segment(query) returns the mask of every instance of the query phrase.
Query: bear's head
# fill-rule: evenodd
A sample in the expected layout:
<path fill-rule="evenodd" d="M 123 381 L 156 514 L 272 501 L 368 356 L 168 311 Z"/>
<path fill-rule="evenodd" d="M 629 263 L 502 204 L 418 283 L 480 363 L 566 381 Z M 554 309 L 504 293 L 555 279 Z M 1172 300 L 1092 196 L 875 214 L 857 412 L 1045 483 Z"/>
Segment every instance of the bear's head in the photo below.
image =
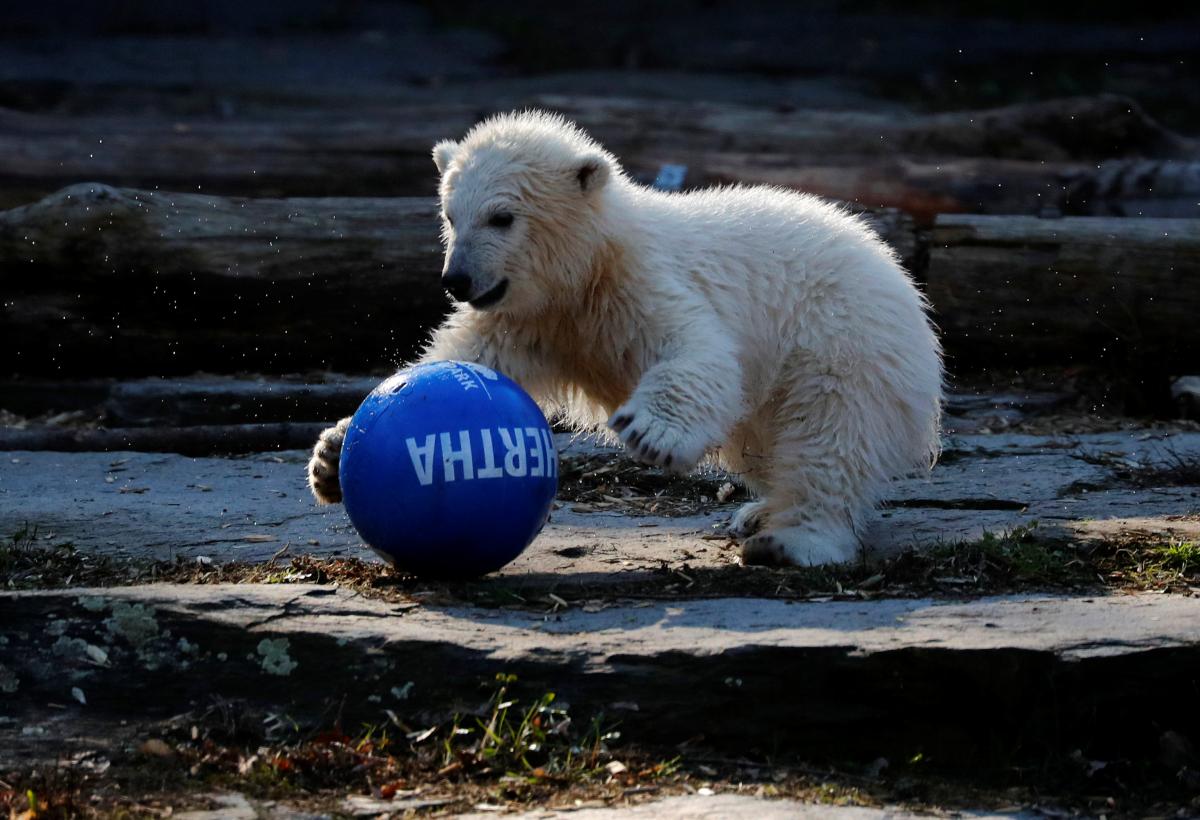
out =
<path fill-rule="evenodd" d="M 558 300 L 570 298 L 574 289 L 583 287 L 598 243 L 602 240 L 601 219 L 605 190 L 621 172 L 615 159 L 576 126 L 557 115 L 540 112 L 524 112 L 498 116 L 476 125 L 460 142 L 446 140 L 435 145 L 432 155 L 441 175 L 439 188 L 446 253 L 441 282 L 454 299 L 475 308 L 517 315 L 536 313 Z"/>

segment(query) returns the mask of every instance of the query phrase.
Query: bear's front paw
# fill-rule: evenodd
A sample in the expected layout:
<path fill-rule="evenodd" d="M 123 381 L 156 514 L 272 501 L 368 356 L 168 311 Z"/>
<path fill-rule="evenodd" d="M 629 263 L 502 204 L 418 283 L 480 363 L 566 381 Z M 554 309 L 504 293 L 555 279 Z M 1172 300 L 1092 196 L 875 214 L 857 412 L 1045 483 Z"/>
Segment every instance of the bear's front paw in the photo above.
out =
<path fill-rule="evenodd" d="M 319 503 L 326 504 L 338 503 L 343 499 L 339 479 L 339 466 L 341 451 L 350 420 L 346 418 L 321 433 L 307 467 L 308 473 L 308 482 L 313 494 Z"/>
<path fill-rule="evenodd" d="M 666 421 L 649 409 L 643 406 L 635 399 L 617 410 L 607 424 L 615 431 L 632 456 L 640 462 L 680 473 L 686 473 L 695 467 L 703 456 L 706 449 L 706 442 L 690 431 L 675 423 Z"/>

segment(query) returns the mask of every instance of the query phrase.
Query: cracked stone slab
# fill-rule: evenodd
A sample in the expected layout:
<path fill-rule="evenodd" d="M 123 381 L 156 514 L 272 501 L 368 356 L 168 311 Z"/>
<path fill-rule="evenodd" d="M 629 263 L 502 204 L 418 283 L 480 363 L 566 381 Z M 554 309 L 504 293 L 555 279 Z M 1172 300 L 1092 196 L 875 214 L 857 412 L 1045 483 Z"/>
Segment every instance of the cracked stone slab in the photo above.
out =
<path fill-rule="evenodd" d="M 501 806 L 491 806 L 452 815 L 463 820 L 493 820 L 499 813 L 514 820 L 620 820 L 627 818 L 665 818 L 669 820 L 723 820 L 727 818 L 752 818 L 756 820 L 879 820 L 925 817 L 929 816 L 892 808 L 876 808 L 809 803 L 788 799 L 771 799 L 739 794 L 698 794 L 678 795 L 635 804 L 604 806 L 585 805 L 562 809 L 540 809 L 512 812 Z M 319 820 L 331 816 L 300 811 L 275 801 L 252 800 L 239 793 L 225 793 L 208 796 L 216 808 L 181 812 L 174 816 L 183 820 Z M 373 817 L 416 809 L 433 808 L 451 801 L 444 799 L 405 798 L 384 800 L 354 795 L 347 798 L 342 808 L 348 815 Z M 998 814 L 990 812 L 956 811 L 954 815 L 989 820 L 996 818 L 1017 819 L 1043 816 L 1023 812 Z"/>
<path fill-rule="evenodd" d="M 82 550 L 137 557 L 262 561 L 286 546 L 291 554 L 368 556 L 340 506 L 315 506 L 303 481 L 306 453 L 293 451 L 234 458 L 196 458 L 158 454 L 11 452 L 0 454 L 0 529 L 12 533 L 29 523 L 43 535 L 74 542 Z M 1176 526 L 1181 517 L 1200 511 L 1200 486 L 1134 488 L 1112 484 L 1109 468 L 1093 462 L 1095 455 L 1141 465 L 1173 456 L 1200 456 L 1200 434 L 1127 431 L 1060 438 L 1022 435 L 956 436 L 930 478 L 898 481 L 866 540 L 869 549 L 883 555 L 909 546 L 977 539 L 986 531 L 1001 531 L 1037 522 L 1046 532 L 1100 536 L 1121 531 L 1123 521 L 1138 521 L 1137 527 L 1191 533 L 1196 528 Z M 593 582 L 607 578 L 618 580 L 680 561 L 701 567 L 721 567 L 737 562 L 737 549 L 721 536 L 735 505 L 697 505 L 699 513 L 683 517 L 635 516 L 616 511 L 576 512 L 568 501 L 555 510 L 550 525 L 525 553 L 500 573 L 508 576 L 568 575 Z M 593 444 L 564 442 L 565 449 L 586 452 Z"/>
<path fill-rule="evenodd" d="M 250 584 L 175 585 L 151 584 L 132 587 L 0 593 L 0 612 L 19 602 L 63 602 L 69 612 L 121 603 L 212 622 L 252 632 L 319 634 L 337 639 L 400 642 L 421 639 L 461 647 L 504 662 L 525 656 L 582 653 L 601 660 L 615 656 L 651 656 L 674 651 L 709 657 L 743 646 L 827 648 L 850 647 L 859 655 L 915 647 L 968 651 L 1006 649 L 1047 652 L 1073 660 L 1160 648 L 1200 646 L 1200 598 L 1153 594 L 1079 598 L 1064 596 L 996 596 L 960 603 L 929 599 L 798 602 L 771 599 L 731 598 L 610 606 L 594 612 L 575 607 L 553 612 L 467 606 L 397 605 L 326 585 Z"/>
<path fill-rule="evenodd" d="M 331 815 L 323 813 L 318 814 L 294 808 L 278 801 L 268 801 L 251 799 L 237 792 L 227 792 L 201 796 L 213 807 L 205 809 L 197 809 L 174 813 L 172 816 L 178 820 L 331 820 Z M 397 805 L 396 811 L 404 810 L 404 805 Z"/>
<path fill-rule="evenodd" d="M 727 818 L 752 818 L 756 820 L 881 820 L 924 817 L 929 816 L 892 808 L 876 808 L 805 803 L 788 799 L 765 799 L 747 795 L 728 794 L 696 795 L 675 796 L 630 806 L 588 807 L 564 810 L 538 810 L 504 815 L 515 820 L 621 820 L 625 818 L 661 818 L 665 820 L 723 820 Z M 976 818 L 1022 818 L 1038 816 L 1022 812 L 997 814 L 989 812 L 956 811 L 955 815 Z M 480 811 L 458 815 L 463 820 L 490 820 L 496 813 Z"/>
<path fill-rule="evenodd" d="M 1163 532 L 1191 531 L 1178 525 L 1179 516 L 1200 513 L 1200 486 L 1132 488 L 1113 484 L 1111 470 L 1095 461 L 1098 456 L 1138 465 L 1156 464 L 1172 457 L 1200 457 L 1200 434 L 1125 431 L 1075 436 L 1049 437 L 1013 434 L 952 437 L 944 459 L 926 480 L 899 481 L 889 497 L 897 505 L 883 510 L 870 538 L 872 546 L 884 553 L 898 548 L 947 541 L 976 539 L 986 531 L 996 532 L 1037 523 L 1044 533 L 1070 535 L 1088 532 L 1112 536 L 1123 530 L 1120 521 L 1137 518 Z"/>
<path fill-rule="evenodd" d="M 79 549 L 125 557 L 263 561 L 287 545 L 290 554 L 351 555 L 374 560 L 374 555 L 364 548 L 341 506 L 316 506 L 304 482 L 305 453 L 294 451 L 237 458 L 196 458 L 158 454 L 17 452 L 0 454 L 0 532 L 12 534 L 28 524 L 55 542 L 69 540 Z M 737 553 L 717 540 L 705 540 L 726 520 L 728 513 L 673 518 L 575 513 L 568 504 L 555 511 L 551 523 L 531 548 L 503 571 L 509 575 L 571 571 L 582 576 L 617 576 L 694 556 L 715 566 L 733 562 Z"/>
<path fill-rule="evenodd" d="M 298 715 L 321 714 L 334 701 L 349 722 L 385 722 L 390 707 L 415 724 L 479 706 L 497 672 L 514 672 L 528 693 L 556 692 L 581 720 L 602 711 L 620 721 L 627 740 L 672 746 L 701 733 L 728 752 L 788 748 L 872 759 L 912 753 L 916 736 L 928 753 L 965 765 L 1007 765 L 1025 755 L 1082 748 L 1098 760 L 1110 753 L 1152 755 L 1164 729 L 1200 738 L 1200 712 L 1178 709 L 1200 677 L 1200 599 L 1167 595 L 992 597 L 964 603 L 920 599 L 806 603 L 734 598 L 537 611 L 425 604 L 400 606 L 327 585 L 174 585 L 0 593 L 0 665 L 10 682 L 0 712 L 0 751 L 17 757 L 52 757 L 82 741 L 75 733 L 97 721 L 168 717 L 215 698 L 241 699 Z M 1137 708 L 1140 720 L 1113 723 L 1098 737 L 1096 714 Z M 987 723 L 988 744 L 979 744 L 980 721 Z M 86 695 L 86 706 L 71 696 L 74 687 Z"/>

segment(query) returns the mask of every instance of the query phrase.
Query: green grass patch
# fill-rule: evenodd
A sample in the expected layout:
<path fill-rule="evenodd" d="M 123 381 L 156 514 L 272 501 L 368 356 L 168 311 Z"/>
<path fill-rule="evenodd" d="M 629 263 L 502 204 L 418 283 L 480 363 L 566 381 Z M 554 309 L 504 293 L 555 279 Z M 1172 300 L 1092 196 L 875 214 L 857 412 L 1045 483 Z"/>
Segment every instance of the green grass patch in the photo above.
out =
<path fill-rule="evenodd" d="M 1064 544 L 1037 537 L 1037 522 L 999 533 L 985 532 L 978 541 L 938 545 L 920 554 L 915 551 L 902 557 L 901 561 L 911 581 L 945 581 L 950 578 L 973 585 L 983 584 L 994 587 L 1071 587 L 1092 580 L 1083 568 L 1077 553 Z"/>
<path fill-rule="evenodd" d="M 295 721 L 275 715 L 264 718 L 230 717 L 228 708 L 217 720 L 211 715 L 192 724 L 206 727 L 198 731 L 177 732 L 169 739 L 174 753 L 194 771 L 208 777 L 212 782 L 269 799 L 336 788 L 391 797 L 418 782 L 499 789 L 508 799 L 529 797 L 531 792 L 573 785 L 656 781 L 675 773 L 671 762 L 641 760 L 636 767 L 637 752 L 626 750 L 631 764 L 610 767 L 616 758 L 612 746 L 621 736 L 600 714 L 578 723 L 552 691 L 535 695 L 522 691 L 515 675 L 497 674 L 486 701 L 479 709 L 460 713 L 434 726 L 389 712 L 389 722 L 346 731 L 339 727 L 302 730 Z M 275 727 L 274 731 L 255 738 L 254 723 Z"/>
<path fill-rule="evenodd" d="M 576 733 L 567 709 L 555 703 L 556 693 L 547 692 L 524 706 L 511 690 L 517 680 L 516 675 L 500 674 L 496 679 L 498 686 L 482 715 L 457 717 L 443 739 L 443 770 L 484 771 L 502 772 L 510 779 L 532 785 L 546 779 L 570 782 L 608 776 L 603 764 L 611 758 L 607 744 L 621 737 L 615 728 L 605 728 L 602 715 L 594 717 L 582 733 Z"/>
<path fill-rule="evenodd" d="M 1118 541 L 1098 544 L 1093 547 L 1092 558 L 1099 574 L 1103 575 L 1108 585 L 1132 591 L 1156 591 L 1195 594 L 1200 588 L 1200 543 L 1176 539 L 1138 538 L 1129 537 Z"/>

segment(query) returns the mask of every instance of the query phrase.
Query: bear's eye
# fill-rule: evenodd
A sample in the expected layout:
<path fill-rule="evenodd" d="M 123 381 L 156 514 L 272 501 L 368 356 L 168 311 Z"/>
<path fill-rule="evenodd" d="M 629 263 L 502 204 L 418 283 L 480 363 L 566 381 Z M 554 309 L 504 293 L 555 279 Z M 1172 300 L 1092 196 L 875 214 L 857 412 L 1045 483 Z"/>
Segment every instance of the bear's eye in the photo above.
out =
<path fill-rule="evenodd" d="M 511 213 L 504 212 L 500 212 L 491 216 L 488 222 L 489 226 L 497 228 L 506 228 L 512 225 L 514 218 Z"/>
<path fill-rule="evenodd" d="M 443 217 L 450 227 L 453 228 L 454 226 L 454 220 L 447 214 L 443 214 Z"/>

